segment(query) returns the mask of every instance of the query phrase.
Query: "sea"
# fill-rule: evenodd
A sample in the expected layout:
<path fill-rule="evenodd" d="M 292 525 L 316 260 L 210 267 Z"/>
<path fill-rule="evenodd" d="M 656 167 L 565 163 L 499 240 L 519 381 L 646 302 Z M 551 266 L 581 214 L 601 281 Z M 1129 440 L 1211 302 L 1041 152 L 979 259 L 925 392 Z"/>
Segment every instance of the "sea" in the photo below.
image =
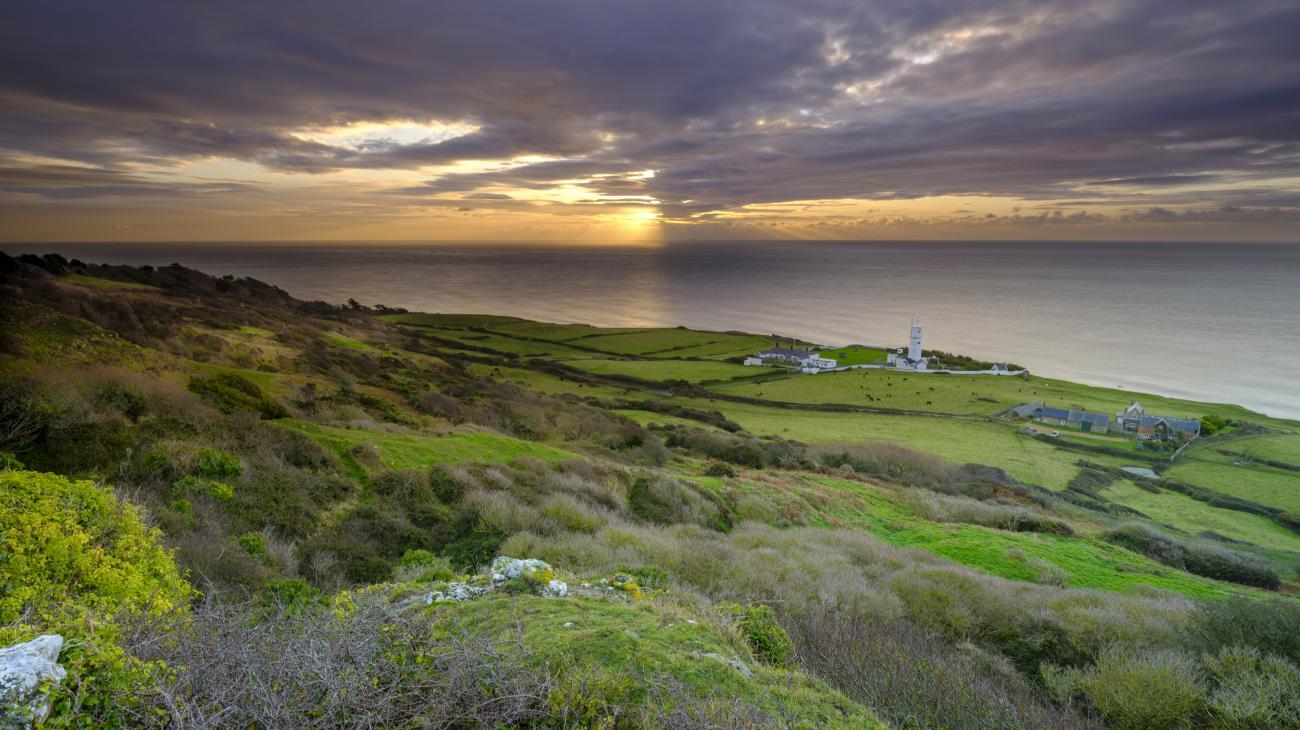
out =
<path fill-rule="evenodd" d="M 922 323 L 925 348 L 1020 364 L 1042 376 L 1205 401 L 1237 403 L 1270 415 L 1300 419 L 1300 245 L 1175 243 L 731 241 L 620 245 L 465 243 L 196 243 L 0 244 L 8 254 L 54 251 L 89 262 L 165 265 L 175 262 L 211 273 L 253 277 L 279 286 L 296 297 L 340 303 L 350 299 L 418 311 L 487 313 L 606 326 L 679 326 L 799 337 L 830 345 L 904 346 L 913 319 Z"/>

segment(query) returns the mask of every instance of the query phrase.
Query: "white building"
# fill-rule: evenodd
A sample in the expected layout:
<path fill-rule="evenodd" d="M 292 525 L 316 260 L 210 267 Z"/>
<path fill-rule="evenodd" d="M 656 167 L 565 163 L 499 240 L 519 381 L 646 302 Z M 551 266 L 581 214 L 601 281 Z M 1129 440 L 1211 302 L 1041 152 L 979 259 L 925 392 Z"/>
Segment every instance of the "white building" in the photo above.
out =
<path fill-rule="evenodd" d="M 837 360 L 821 357 L 819 353 L 808 349 L 787 348 L 778 346 L 759 352 L 756 357 L 745 358 L 744 365 L 759 365 L 771 361 L 787 363 L 799 366 L 806 371 L 813 371 L 831 369 L 837 367 Z"/>
<path fill-rule="evenodd" d="M 922 333 L 921 326 L 918 320 L 913 320 L 906 357 L 903 353 L 903 349 L 899 348 L 896 352 L 887 354 L 887 363 L 896 368 L 917 371 L 926 371 L 929 364 L 923 355 L 922 344 Z"/>

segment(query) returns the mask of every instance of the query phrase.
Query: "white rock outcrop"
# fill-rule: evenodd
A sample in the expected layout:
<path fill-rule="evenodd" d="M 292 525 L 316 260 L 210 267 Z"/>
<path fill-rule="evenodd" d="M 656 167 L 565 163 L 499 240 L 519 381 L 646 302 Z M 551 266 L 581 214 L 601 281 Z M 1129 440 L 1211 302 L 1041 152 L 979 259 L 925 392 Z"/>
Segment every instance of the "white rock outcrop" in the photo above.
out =
<path fill-rule="evenodd" d="M 452 582 L 444 590 L 432 592 L 426 601 L 430 604 L 451 601 L 463 601 L 480 596 L 492 591 L 505 582 L 522 577 L 539 586 L 537 593 L 544 596 L 565 597 L 569 595 L 567 584 L 554 578 L 554 569 L 547 563 L 537 559 L 521 559 L 504 556 L 500 556 L 493 561 L 490 572 L 490 582 Z"/>
<path fill-rule="evenodd" d="M 30 641 L 0 649 L 0 730 L 25 730 L 46 719 L 50 711 L 50 690 L 64 679 L 66 672 L 57 662 L 63 645 L 63 637 L 58 635 L 44 635 Z"/>

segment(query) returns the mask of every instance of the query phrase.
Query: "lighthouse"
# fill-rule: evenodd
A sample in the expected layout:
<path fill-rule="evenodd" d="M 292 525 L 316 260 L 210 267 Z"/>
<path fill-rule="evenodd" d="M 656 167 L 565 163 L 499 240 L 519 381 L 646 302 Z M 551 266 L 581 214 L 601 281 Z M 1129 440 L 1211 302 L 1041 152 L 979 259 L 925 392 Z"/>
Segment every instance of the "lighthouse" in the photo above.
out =
<path fill-rule="evenodd" d="M 919 320 L 913 320 L 911 328 L 908 353 L 908 359 L 914 363 L 922 362 L 922 332 Z"/>

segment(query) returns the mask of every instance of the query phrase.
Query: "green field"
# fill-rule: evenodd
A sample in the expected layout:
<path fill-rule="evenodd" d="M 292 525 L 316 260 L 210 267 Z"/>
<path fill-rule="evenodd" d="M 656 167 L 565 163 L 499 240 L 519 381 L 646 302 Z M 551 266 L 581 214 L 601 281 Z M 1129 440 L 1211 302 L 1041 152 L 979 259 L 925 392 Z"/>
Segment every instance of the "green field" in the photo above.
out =
<path fill-rule="evenodd" d="M 547 445 L 488 433 L 458 434 L 438 437 L 329 426 L 293 419 L 281 419 L 277 424 L 303 433 L 332 451 L 355 471 L 359 466 L 349 453 L 353 447 L 364 444 L 374 446 L 384 467 L 392 469 L 425 467 L 434 464 L 472 462 L 510 462 L 520 457 L 531 457 L 547 461 L 559 461 L 576 457 L 574 453 Z"/>
<path fill-rule="evenodd" d="M 715 347 L 721 350 L 753 352 L 769 344 L 769 339 L 752 335 L 732 334 L 691 330 L 680 328 L 659 328 L 589 336 L 582 338 L 581 343 L 584 347 L 589 347 L 616 354 L 633 355 L 656 355 L 664 357 L 675 357 L 703 347 Z"/>
<path fill-rule="evenodd" d="M 719 392 L 793 403 L 862 405 L 938 412 L 991 414 L 1008 407 L 1041 400 L 1050 406 L 1065 408 L 1077 407 L 1100 413 L 1112 414 L 1123 409 L 1136 399 L 1152 414 L 1194 418 L 1209 414 L 1293 427 L 1300 424 L 1267 417 L 1234 405 L 1200 403 L 1116 389 L 1094 387 L 1066 381 L 1037 377 L 921 374 L 879 369 L 856 370 L 799 377 L 761 383 L 718 386 Z"/>
<path fill-rule="evenodd" d="M 1139 463 L 1116 456 L 1070 452 L 1017 432 L 1013 426 L 975 419 L 807 411 L 700 399 L 678 398 L 673 401 L 692 408 L 719 411 L 752 433 L 781 436 L 809 443 L 836 443 L 891 441 L 959 463 L 982 463 L 1002 468 L 1020 481 L 1053 489 L 1063 488 L 1078 472 L 1077 462 L 1082 458 L 1107 465 L 1122 466 Z"/>
<path fill-rule="evenodd" d="M 1104 496 L 1113 502 L 1137 509 L 1154 520 L 1193 533 L 1211 531 L 1233 539 L 1252 543 L 1261 547 L 1292 552 L 1300 561 L 1300 536 L 1266 517 L 1239 511 L 1218 508 L 1176 492 L 1164 491 L 1153 493 L 1140 488 L 1130 481 L 1122 480 L 1105 489 Z"/>
<path fill-rule="evenodd" d="M 696 476 L 692 480 L 717 490 L 728 488 L 759 497 L 797 519 L 798 523 L 812 526 L 862 529 L 893 545 L 918 548 L 963 565 L 1008 579 L 1032 582 L 1056 582 L 1067 587 L 1090 588 L 1121 593 L 1144 592 L 1153 587 L 1193 597 L 1211 598 L 1260 593 L 1248 588 L 1196 576 L 1164 566 L 1148 558 L 1086 535 L 1074 537 L 1007 531 L 969 524 L 938 523 L 914 514 L 904 501 L 910 490 L 884 487 L 818 475 L 800 475 L 778 480 L 722 479 Z"/>
<path fill-rule="evenodd" d="M 541 342 L 486 332 L 451 328 L 421 327 L 419 331 L 444 339 L 462 343 L 471 347 L 480 347 L 523 356 L 556 358 L 565 357 L 590 357 L 592 353 L 560 343 Z"/>
<path fill-rule="evenodd" d="M 730 379 L 755 376 L 758 369 L 737 364 L 712 361 L 653 360 L 574 359 L 565 361 L 565 365 L 600 375 L 624 375 L 653 381 L 682 380 L 693 382 Z"/>
<path fill-rule="evenodd" d="M 102 289 L 129 289 L 158 291 L 157 287 L 137 283 L 112 280 L 80 274 L 68 274 L 60 278 L 63 282 Z"/>
<path fill-rule="evenodd" d="M 824 357 L 835 359 L 839 366 L 857 365 L 883 361 L 886 357 L 886 351 L 881 349 L 858 346 L 849 346 L 838 348 L 825 348 L 820 350 L 820 354 Z"/>
<path fill-rule="evenodd" d="M 1191 447 L 1162 476 L 1292 512 L 1300 512 L 1300 473 L 1253 462 L 1248 466 L 1237 466 L 1238 457 L 1218 453 L 1217 448 L 1236 450 L 1249 447 L 1250 438 Z"/>
<path fill-rule="evenodd" d="M 407 313 L 378 315 L 376 318 L 383 321 L 421 326 L 459 328 L 493 326 L 509 323 L 527 322 L 518 318 L 512 317 L 476 314 Z"/>

